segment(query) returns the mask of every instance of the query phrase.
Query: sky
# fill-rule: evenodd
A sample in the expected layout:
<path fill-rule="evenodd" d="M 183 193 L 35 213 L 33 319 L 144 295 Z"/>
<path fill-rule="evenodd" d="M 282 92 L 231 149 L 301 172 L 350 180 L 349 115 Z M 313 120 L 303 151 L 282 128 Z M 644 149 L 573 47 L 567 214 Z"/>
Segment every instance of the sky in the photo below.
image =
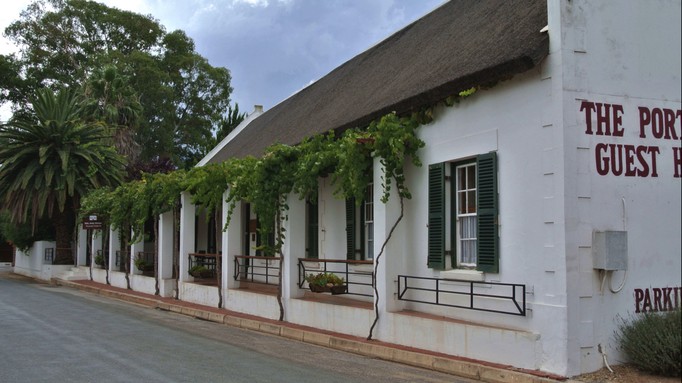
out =
<path fill-rule="evenodd" d="M 150 14 L 170 31 L 181 29 L 194 39 L 198 53 L 208 59 L 210 64 L 217 67 L 226 67 L 231 71 L 233 92 L 231 100 L 239 105 L 240 111 L 250 113 L 256 104 L 267 110 L 396 31 L 440 5 L 445 0 L 207 0 L 102 0 L 107 5 L 144 14 Z M 23 0 L 0 0 L 0 32 L 5 29 L 31 1 Z M 2 36 L 0 40 L 0 54 L 15 52 L 17 48 Z M 0 121 L 9 118 L 9 109 L 6 105 L 0 112 Z"/>

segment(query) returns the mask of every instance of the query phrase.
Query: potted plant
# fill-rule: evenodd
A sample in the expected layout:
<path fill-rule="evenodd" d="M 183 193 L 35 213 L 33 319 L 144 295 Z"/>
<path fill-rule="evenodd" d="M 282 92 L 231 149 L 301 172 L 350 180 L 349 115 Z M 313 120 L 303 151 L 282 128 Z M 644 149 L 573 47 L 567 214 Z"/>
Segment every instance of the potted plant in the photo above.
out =
<path fill-rule="evenodd" d="M 153 264 L 146 261 L 144 258 L 138 257 L 134 262 L 134 263 L 138 270 L 145 272 L 146 271 L 153 271 Z"/>
<path fill-rule="evenodd" d="M 317 293 L 330 292 L 334 295 L 347 293 L 347 285 L 344 284 L 344 278 L 339 277 L 332 273 L 325 273 L 309 274 L 306 278 L 306 280 L 309 284 L 310 291 Z"/>
<path fill-rule="evenodd" d="M 96 255 L 94 259 L 94 263 L 99 266 L 102 266 L 104 263 L 104 257 L 101 255 Z"/>
<path fill-rule="evenodd" d="M 203 266 L 198 265 L 194 265 L 189 271 L 190 275 L 194 277 L 201 278 L 208 278 L 212 276 L 212 271 L 208 269 Z"/>

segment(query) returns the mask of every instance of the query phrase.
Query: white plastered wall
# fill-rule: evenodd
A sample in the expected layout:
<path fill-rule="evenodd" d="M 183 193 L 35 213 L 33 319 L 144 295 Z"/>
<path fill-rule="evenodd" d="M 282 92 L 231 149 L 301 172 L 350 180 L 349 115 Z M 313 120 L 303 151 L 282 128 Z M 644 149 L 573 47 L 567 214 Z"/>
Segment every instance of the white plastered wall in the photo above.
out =
<path fill-rule="evenodd" d="M 565 179 L 566 255 L 569 272 L 568 283 L 569 328 L 568 337 L 568 376 L 595 370 L 604 366 L 598 345 L 603 345 L 612 364 L 623 362 L 613 338 L 617 315 L 626 316 L 636 310 L 634 289 L 679 287 L 681 278 L 680 246 L 681 198 L 680 178 L 673 178 L 673 147 L 680 147 L 680 141 L 653 138 L 650 126 L 644 138 L 640 137 L 639 107 L 680 110 L 681 26 L 679 1 L 575 1 L 564 1 L 550 8 L 550 19 L 560 20 L 560 24 L 550 22 L 550 37 L 562 41 L 563 110 L 564 162 Z M 601 296 L 599 274 L 592 266 L 592 235 L 594 231 L 621 230 L 628 231 L 628 272 L 623 291 L 613 294 L 606 285 Z M 627 145 L 656 147 L 661 151 L 657 156 L 658 177 L 633 177 L 617 176 L 611 171 L 605 175 L 598 174 L 596 152 L 599 144 Z M 587 134 L 587 120 L 585 112 L 580 110 L 583 101 L 622 106 L 622 137 L 596 135 L 596 113 L 592 113 L 593 134 Z M 614 272 L 612 284 L 617 288 L 623 279 L 624 272 Z M 674 125 L 678 138 L 682 133 L 679 117 Z M 634 166 L 642 171 L 644 167 L 636 158 Z M 648 155 L 648 167 L 653 166 Z"/>

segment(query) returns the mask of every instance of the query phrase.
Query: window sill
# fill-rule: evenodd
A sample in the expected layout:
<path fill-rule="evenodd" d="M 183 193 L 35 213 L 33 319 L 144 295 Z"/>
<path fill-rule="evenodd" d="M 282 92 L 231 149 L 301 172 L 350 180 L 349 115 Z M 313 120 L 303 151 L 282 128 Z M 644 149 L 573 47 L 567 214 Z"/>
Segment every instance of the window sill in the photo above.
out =
<path fill-rule="evenodd" d="M 445 279 L 455 280 L 472 281 L 485 281 L 485 273 L 480 271 L 472 270 L 456 269 L 451 270 L 443 271 L 440 272 L 440 278 Z"/>

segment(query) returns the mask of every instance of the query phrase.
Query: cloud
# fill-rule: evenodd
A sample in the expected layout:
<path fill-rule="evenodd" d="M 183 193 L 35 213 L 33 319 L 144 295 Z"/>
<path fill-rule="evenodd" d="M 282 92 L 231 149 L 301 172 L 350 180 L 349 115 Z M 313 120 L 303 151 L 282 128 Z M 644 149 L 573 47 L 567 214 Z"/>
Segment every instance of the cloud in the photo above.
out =
<path fill-rule="evenodd" d="M 312 79 L 317 80 L 335 68 L 440 4 L 442 0 L 382 0 L 368 1 L 346 0 L 223 0 L 104 0 L 108 5 L 145 14 L 153 14 L 168 30 L 183 29 L 195 40 L 197 51 L 209 60 L 212 65 L 225 67 L 231 70 L 233 91 L 232 100 L 242 104 L 242 109 L 247 110 L 256 103 L 270 108 L 300 89 Z M 2 16 L 14 20 L 29 1 L 21 0 L 10 3 L 17 11 L 7 12 L 3 9 Z"/>

